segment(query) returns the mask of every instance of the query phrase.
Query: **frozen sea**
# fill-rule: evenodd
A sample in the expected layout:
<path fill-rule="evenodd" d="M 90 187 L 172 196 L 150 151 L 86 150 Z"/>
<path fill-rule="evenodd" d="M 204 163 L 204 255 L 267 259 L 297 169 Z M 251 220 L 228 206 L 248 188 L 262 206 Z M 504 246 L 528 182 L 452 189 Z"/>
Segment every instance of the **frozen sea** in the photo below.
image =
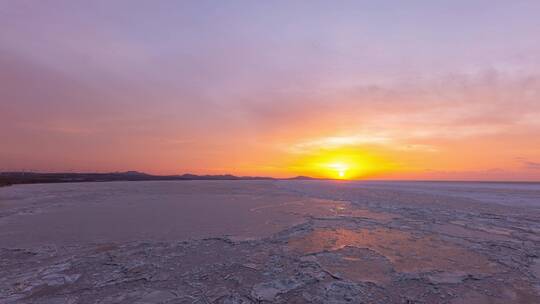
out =
<path fill-rule="evenodd" d="M 0 188 L 0 303 L 16 304 L 21 303 L 288 303 L 426 303 L 473 304 L 540 303 L 540 183 L 329 181 L 284 181 L 170 181 L 79 183 L 21 185 Z"/>

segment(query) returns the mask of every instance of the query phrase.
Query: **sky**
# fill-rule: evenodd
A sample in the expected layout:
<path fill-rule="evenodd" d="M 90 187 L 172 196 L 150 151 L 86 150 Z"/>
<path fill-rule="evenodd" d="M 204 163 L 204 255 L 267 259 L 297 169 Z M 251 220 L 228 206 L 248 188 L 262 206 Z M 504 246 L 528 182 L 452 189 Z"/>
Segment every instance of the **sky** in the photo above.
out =
<path fill-rule="evenodd" d="M 135 170 L 156 174 L 176 173 L 258 175 L 285 177 L 300 175 L 342 178 L 474 180 L 540 180 L 540 1 L 233 1 L 100 1 L 52 1 L 0 0 L 0 171 L 64 171 L 105 172 Z"/>

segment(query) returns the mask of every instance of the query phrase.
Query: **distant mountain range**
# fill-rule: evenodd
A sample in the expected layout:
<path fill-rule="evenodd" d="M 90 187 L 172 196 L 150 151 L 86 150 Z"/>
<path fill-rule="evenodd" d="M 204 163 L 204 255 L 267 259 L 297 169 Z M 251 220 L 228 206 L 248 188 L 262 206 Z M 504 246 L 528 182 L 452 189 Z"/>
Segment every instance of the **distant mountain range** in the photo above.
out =
<path fill-rule="evenodd" d="M 140 181 L 195 180 L 279 180 L 271 177 L 253 176 L 236 176 L 228 174 L 222 175 L 197 175 L 193 174 L 173 175 L 153 175 L 135 171 L 128 171 L 126 172 L 98 173 L 48 173 L 26 172 L 0 172 L 0 186 L 4 186 L 14 184 L 50 183 L 81 182 L 96 182 L 119 181 Z M 288 180 L 309 180 L 314 178 L 303 176 L 297 176 Z"/>

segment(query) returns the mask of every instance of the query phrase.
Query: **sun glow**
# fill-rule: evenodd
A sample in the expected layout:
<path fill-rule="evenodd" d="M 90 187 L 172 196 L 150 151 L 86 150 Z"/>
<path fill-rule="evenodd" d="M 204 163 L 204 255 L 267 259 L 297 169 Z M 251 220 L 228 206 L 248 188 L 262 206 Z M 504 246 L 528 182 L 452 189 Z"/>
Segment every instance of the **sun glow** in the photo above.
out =
<path fill-rule="evenodd" d="M 337 174 L 336 178 L 344 179 L 346 178 L 346 174 L 349 169 L 350 166 L 345 163 L 339 162 L 335 163 L 332 163 L 328 164 L 328 170 L 336 172 L 333 174 Z"/>
<path fill-rule="evenodd" d="M 290 170 L 302 175 L 324 178 L 328 178 L 344 180 L 376 177 L 382 173 L 386 173 L 398 169 L 394 164 L 386 159 L 369 152 L 355 149 L 342 148 L 329 150 L 323 149 L 316 151 L 298 159 L 295 165 L 290 168 Z"/>

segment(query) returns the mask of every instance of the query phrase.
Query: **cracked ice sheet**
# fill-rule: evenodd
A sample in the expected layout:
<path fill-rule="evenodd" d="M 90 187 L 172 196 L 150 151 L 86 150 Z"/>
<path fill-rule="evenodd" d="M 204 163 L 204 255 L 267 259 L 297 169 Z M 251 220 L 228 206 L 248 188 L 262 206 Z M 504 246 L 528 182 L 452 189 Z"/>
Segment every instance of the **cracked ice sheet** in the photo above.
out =
<path fill-rule="evenodd" d="M 355 183 L 273 181 L 257 182 L 198 182 L 75 184 L 56 188 L 51 185 L 15 186 L 8 191 L 0 190 L 0 200 L 10 199 L 0 211 L 4 219 L 0 228 L 16 228 L 22 231 L 0 229 L 0 233 L 37 233 L 27 226 L 30 218 L 57 218 L 65 210 L 89 211 L 81 221 L 99 231 L 102 227 L 96 226 L 96 215 L 107 217 L 107 213 L 92 213 L 92 209 L 112 211 L 112 215 L 142 220 L 129 227 L 105 226 L 112 231 L 108 242 L 97 244 L 100 234 L 78 228 L 64 235 L 53 236 L 65 246 L 38 247 L 28 250 L 0 250 L 0 303 L 134 303 L 255 303 L 261 299 L 269 303 L 530 303 L 540 303 L 537 291 L 540 219 L 538 210 L 530 207 L 495 205 L 436 191 L 404 191 L 402 185 L 375 188 L 357 187 Z M 180 230 L 178 234 L 167 234 L 167 227 L 199 225 L 201 231 Z M 79 234 L 85 236 L 79 240 L 61 238 Z M 173 223 L 167 218 L 177 218 L 190 223 Z M 525 186 L 521 185 L 509 193 L 521 192 Z M 469 185 L 463 189 L 469 192 L 475 190 Z M 459 191 L 459 185 L 453 185 L 453 191 Z M 219 237 L 229 233 L 235 237 Z"/>

